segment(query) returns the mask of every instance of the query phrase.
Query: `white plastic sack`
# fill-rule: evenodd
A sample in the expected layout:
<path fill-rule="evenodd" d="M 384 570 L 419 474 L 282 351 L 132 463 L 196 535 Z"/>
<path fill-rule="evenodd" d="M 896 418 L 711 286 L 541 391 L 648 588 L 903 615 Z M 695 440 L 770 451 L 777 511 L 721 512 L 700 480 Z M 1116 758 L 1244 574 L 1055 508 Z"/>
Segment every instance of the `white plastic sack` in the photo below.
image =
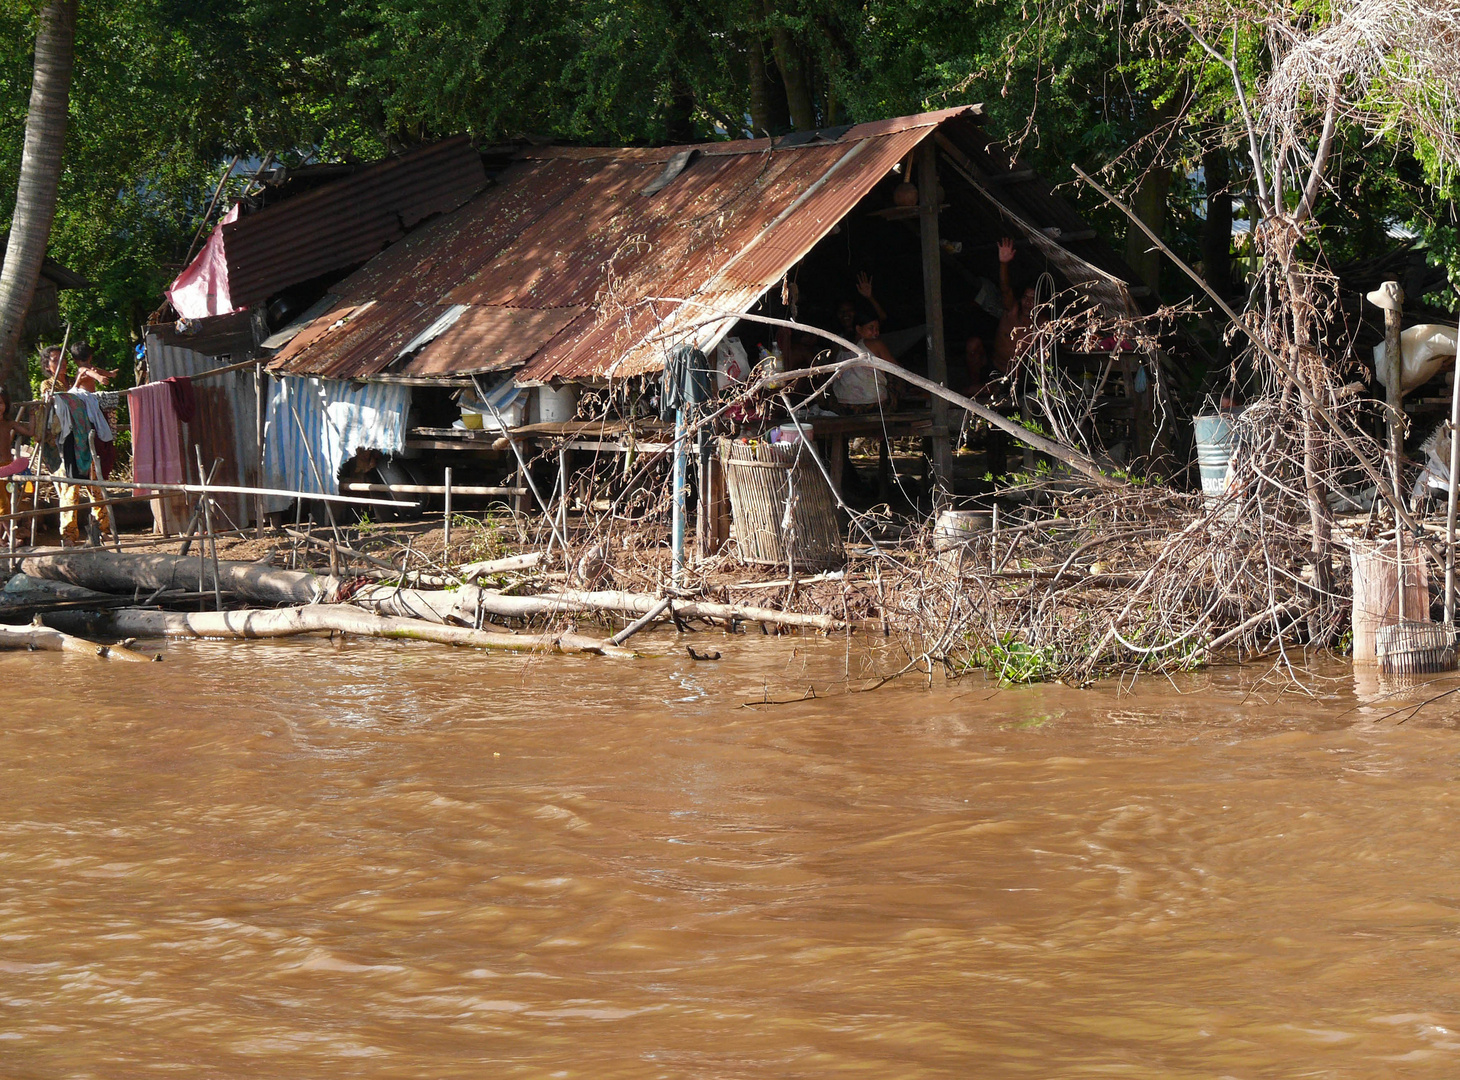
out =
<path fill-rule="evenodd" d="M 717 346 L 716 353 L 717 391 L 722 391 L 743 384 L 748 377 L 750 366 L 745 348 L 740 339 L 735 337 L 725 337 Z"/>
<path fill-rule="evenodd" d="M 1457 329 L 1454 325 L 1432 324 L 1419 324 L 1403 331 L 1401 335 L 1402 376 L 1400 385 L 1405 393 L 1424 384 L 1453 362 L 1457 351 Z M 1387 369 L 1385 343 L 1380 343 L 1374 350 L 1375 369 L 1379 382 L 1387 387 L 1386 375 Z"/>

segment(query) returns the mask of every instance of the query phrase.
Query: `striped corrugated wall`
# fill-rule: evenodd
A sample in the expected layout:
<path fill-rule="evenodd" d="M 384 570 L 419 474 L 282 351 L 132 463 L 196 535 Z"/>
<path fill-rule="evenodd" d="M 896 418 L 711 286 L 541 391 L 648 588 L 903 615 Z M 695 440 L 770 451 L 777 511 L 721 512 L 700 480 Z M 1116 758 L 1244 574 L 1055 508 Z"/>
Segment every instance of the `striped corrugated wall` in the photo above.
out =
<path fill-rule="evenodd" d="M 188 426 L 188 443 L 185 447 L 185 474 L 192 480 L 198 474 L 194 444 L 202 451 L 206 471 L 216 459 L 223 459 L 214 477 L 215 483 L 233 486 L 252 486 L 258 483 L 254 370 L 245 369 L 195 382 L 197 413 Z M 162 342 L 158 336 L 149 334 L 146 339 L 148 374 L 153 381 L 179 376 L 194 378 L 207 371 L 242 361 L 245 356 L 212 356 Z M 253 519 L 253 501 L 246 495 L 222 495 L 216 500 L 238 527 L 247 527 Z"/>
<path fill-rule="evenodd" d="M 266 415 L 265 470 L 267 486 L 314 493 L 339 494 L 338 475 L 341 466 L 360 448 L 373 448 L 387 455 L 399 454 L 404 448 L 411 391 L 405 385 L 360 383 L 286 376 L 272 379 Z"/>

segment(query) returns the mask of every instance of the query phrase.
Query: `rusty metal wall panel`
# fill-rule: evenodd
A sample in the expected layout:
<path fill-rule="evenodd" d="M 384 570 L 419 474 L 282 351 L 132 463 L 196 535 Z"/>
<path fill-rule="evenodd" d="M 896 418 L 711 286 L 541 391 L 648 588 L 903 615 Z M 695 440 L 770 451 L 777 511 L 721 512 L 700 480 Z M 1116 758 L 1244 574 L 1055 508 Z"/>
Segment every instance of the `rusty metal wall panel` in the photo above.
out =
<path fill-rule="evenodd" d="M 206 470 L 217 457 L 223 460 L 214 479 L 217 484 L 232 486 L 258 486 L 255 372 L 245 369 L 205 379 L 196 379 L 202 373 L 237 362 L 237 357 L 212 356 L 164 342 L 160 335 L 149 333 L 146 339 L 148 371 L 153 381 L 179 376 L 193 377 L 197 408 L 193 419 L 187 426 L 190 444 L 184 447 L 187 475 L 196 476 L 196 461 L 192 443 L 201 449 Z M 238 527 L 245 527 L 253 520 L 253 507 L 247 495 L 219 495 L 218 503 Z"/>
<path fill-rule="evenodd" d="M 253 306 L 285 287 L 370 259 L 426 217 L 457 208 L 487 182 L 481 159 L 466 137 L 457 137 L 362 170 L 348 178 L 245 216 L 223 227 L 231 296 L 236 304 Z"/>

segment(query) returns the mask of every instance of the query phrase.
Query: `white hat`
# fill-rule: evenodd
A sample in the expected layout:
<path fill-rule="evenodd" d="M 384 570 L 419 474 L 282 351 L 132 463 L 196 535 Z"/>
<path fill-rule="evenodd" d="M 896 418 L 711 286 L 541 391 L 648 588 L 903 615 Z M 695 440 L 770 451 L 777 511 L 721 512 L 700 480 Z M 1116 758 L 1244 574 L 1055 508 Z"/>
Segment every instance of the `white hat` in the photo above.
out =
<path fill-rule="evenodd" d="M 1368 293 L 1366 297 L 1369 301 L 1378 307 L 1387 311 L 1401 311 L 1404 299 L 1404 293 L 1399 283 L 1391 280 L 1383 282 L 1377 289 Z"/>

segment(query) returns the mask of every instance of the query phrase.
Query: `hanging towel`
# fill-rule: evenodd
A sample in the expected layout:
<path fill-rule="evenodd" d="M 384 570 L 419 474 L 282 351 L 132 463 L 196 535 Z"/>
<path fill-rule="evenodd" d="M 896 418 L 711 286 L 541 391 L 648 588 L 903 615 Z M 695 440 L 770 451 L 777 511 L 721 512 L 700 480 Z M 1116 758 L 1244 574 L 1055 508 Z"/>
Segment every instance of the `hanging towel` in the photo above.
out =
<path fill-rule="evenodd" d="M 162 381 L 143 385 L 134 389 L 129 396 L 133 454 L 133 479 L 138 485 L 182 483 L 184 476 L 179 419 L 175 408 L 172 388 Z"/>
<path fill-rule="evenodd" d="M 173 398 L 174 409 L 179 420 L 183 423 L 191 423 L 196 413 L 196 398 L 191 378 L 187 376 L 173 376 L 162 381 L 170 388 Z"/>
<path fill-rule="evenodd" d="M 17 456 L 8 464 L 0 466 L 0 478 L 3 478 L 25 473 L 29 469 L 30 459 L 25 456 Z"/>

